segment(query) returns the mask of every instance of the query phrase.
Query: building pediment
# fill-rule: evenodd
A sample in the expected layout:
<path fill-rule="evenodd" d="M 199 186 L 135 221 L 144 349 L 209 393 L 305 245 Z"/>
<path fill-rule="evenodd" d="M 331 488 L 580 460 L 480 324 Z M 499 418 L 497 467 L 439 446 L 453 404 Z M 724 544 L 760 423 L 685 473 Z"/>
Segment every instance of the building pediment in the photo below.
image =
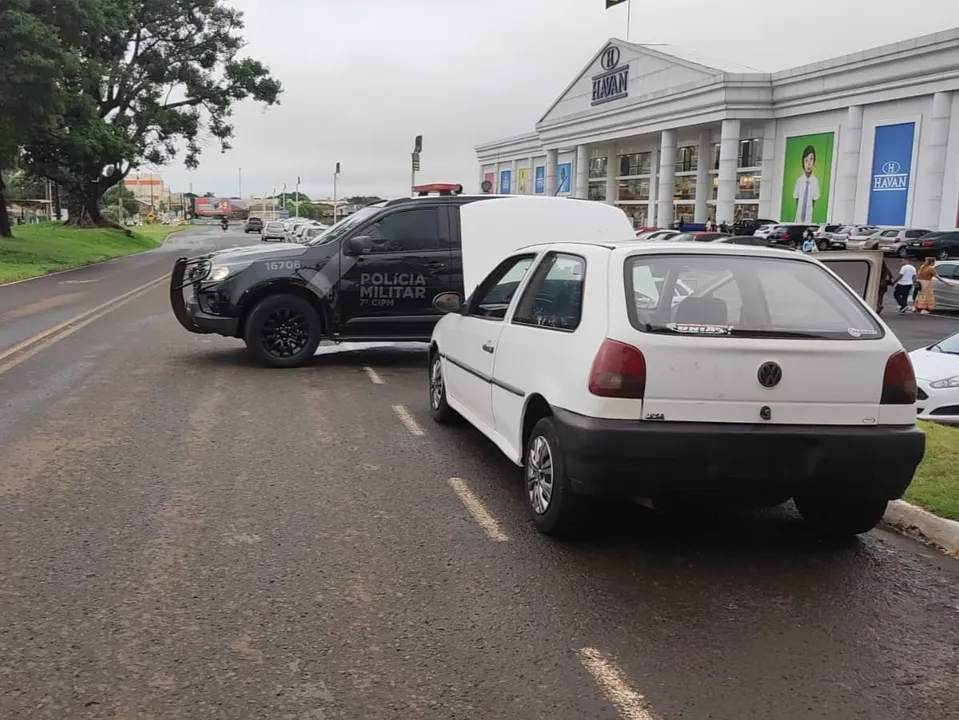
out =
<path fill-rule="evenodd" d="M 599 107 L 611 109 L 678 88 L 716 79 L 729 71 L 678 57 L 663 50 L 669 46 L 641 45 L 611 39 L 600 50 L 543 116 L 537 125 L 547 125 L 569 116 L 575 116 Z"/>

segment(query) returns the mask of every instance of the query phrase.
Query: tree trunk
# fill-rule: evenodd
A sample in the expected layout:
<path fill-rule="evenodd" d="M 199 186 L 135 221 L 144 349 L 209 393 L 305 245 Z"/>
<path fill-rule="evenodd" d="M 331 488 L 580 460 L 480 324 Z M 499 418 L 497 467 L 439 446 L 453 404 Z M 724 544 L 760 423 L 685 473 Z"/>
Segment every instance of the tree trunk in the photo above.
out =
<path fill-rule="evenodd" d="M 0 168 L 0 237 L 9 238 L 13 237 L 12 229 L 7 207 L 5 192 L 6 188 L 2 174 L 2 168 Z"/>
<path fill-rule="evenodd" d="M 101 187 L 96 183 L 89 183 L 83 187 L 70 187 L 67 194 L 68 202 L 69 217 L 66 224 L 73 227 L 90 228 L 114 228 L 124 231 L 128 236 L 132 236 L 132 232 L 128 229 L 103 217 L 100 207 Z"/>

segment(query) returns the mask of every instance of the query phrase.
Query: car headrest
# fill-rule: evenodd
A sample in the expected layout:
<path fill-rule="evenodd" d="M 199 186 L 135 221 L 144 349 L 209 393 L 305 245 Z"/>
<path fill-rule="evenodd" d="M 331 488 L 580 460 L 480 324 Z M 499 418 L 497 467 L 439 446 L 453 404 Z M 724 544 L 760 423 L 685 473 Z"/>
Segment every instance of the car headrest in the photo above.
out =
<path fill-rule="evenodd" d="M 675 319 L 676 323 L 693 324 L 725 325 L 728 321 L 728 309 L 726 304 L 723 300 L 716 298 L 688 297 L 677 306 Z"/>

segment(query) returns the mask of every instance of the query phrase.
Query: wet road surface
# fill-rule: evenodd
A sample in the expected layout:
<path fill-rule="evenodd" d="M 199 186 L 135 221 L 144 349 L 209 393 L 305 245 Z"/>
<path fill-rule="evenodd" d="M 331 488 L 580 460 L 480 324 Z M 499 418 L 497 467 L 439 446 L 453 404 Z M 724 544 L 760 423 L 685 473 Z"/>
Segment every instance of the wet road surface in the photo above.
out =
<path fill-rule="evenodd" d="M 769 512 L 666 518 L 630 506 L 611 510 L 601 534 L 586 542 L 561 544 L 538 535 L 524 515 L 518 471 L 470 427 L 435 427 L 428 418 L 425 357 L 419 348 L 323 349 L 310 367 L 287 372 L 251 368 L 239 341 L 187 334 L 175 323 L 161 284 L 0 375 L 0 718 L 565 719 L 959 719 L 959 564 L 882 529 L 839 548 L 818 543 L 788 507 Z M 172 248 L 139 278 L 104 279 L 101 303 L 166 271 L 179 253 Z M 909 347 L 933 340 L 949 321 L 907 316 L 889 321 L 910 335 Z M 0 289 L 0 306 L 10 291 L 23 292 L 29 283 Z"/>

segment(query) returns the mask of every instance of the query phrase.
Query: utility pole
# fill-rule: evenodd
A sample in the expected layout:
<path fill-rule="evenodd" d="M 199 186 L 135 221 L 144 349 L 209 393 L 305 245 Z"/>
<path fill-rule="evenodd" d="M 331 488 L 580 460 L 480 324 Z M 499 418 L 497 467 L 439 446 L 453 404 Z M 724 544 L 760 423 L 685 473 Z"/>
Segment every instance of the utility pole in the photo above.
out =
<path fill-rule="evenodd" d="M 242 199 L 242 168 L 238 168 L 238 198 Z"/>
<path fill-rule="evenodd" d="M 281 200 L 281 209 L 285 210 L 285 197 L 286 193 L 287 185 L 288 184 L 284 183 L 283 188 Z"/>
<path fill-rule="evenodd" d="M 335 224 L 337 220 L 337 179 L 340 172 L 340 162 L 336 162 L 333 180 L 333 224 Z"/>
<path fill-rule="evenodd" d="M 295 216 L 299 218 L 299 188 L 301 181 L 300 177 L 298 175 L 297 180 L 296 186 L 295 209 Z"/>
<path fill-rule="evenodd" d="M 415 176 L 416 178 L 416 173 L 420 168 L 420 154 L 422 150 L 422 135 L 416 135 L 414 142 L 414 148 L 411 160 L 411 196 L 413 192 L 412 188 L 416 185 Z"/>

